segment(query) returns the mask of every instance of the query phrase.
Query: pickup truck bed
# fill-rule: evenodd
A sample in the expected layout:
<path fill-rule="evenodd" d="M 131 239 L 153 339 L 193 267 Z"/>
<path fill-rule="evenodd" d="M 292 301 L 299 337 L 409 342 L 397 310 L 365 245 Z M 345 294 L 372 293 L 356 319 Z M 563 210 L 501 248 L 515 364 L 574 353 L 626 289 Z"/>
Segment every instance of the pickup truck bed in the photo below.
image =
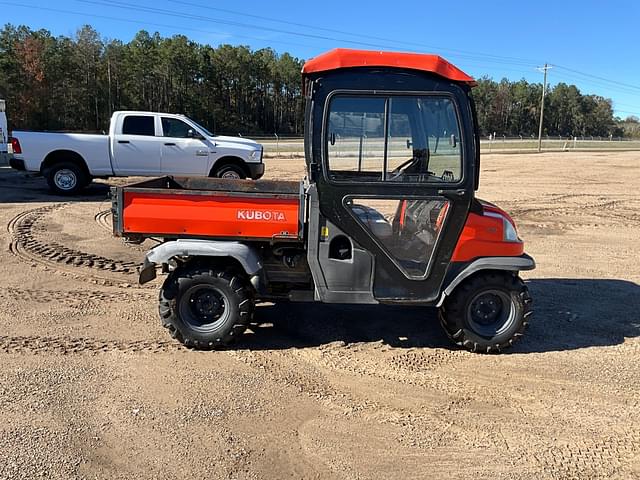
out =
<path fill-rule="evenodd" d="M 169 239 L 182 238 L 204 238 L 232 240 L 297 241 L 302 237 L 303 211 L 304 196 L 301 182 L 234 180 L 214 178 L 187 178 L 166 176 L 122 187 L 111 187 L 114 234 L 137 242 L 150 237 Z"/>

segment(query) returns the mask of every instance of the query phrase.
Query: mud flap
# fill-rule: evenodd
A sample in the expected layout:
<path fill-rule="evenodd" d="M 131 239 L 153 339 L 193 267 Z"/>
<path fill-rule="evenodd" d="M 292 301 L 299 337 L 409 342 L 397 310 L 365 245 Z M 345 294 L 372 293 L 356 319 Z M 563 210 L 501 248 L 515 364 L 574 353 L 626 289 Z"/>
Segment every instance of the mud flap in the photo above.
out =
<path fill-rule="evenodd" d="M 141 285 L 146 283 L 156 278 L 156 264 L 152 262 L 145 258 L 144 262 L 142 266 L 139 270 L 139 284 Z"/>

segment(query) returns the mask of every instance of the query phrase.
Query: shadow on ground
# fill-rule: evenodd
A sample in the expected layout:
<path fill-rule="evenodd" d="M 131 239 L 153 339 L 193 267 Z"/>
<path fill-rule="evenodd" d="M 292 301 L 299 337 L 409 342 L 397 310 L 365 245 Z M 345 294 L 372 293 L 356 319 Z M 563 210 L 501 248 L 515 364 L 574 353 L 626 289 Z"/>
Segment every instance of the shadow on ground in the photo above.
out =
<path fill-rule="evenodd" d="M 418 307 L 334 305 L 318 304 L 281 303 L 274 305 L 261 305 L 256 308 L 254 333 L 245 335 L 242 341 L 234 347 L 259 350 L 314 347 L 338 341 L 347 343 L 366 342 L 382 342 L 393 347 L 455 348 L 442 331 L 434 308 Z M 534 312 L 532 321 L 526 335 L 510 352 L 517 353 L 550 352 L 622 344 L 626 338 L 640 337 L 640 286 L 632 282 L 612 279 L 550 279 L 532 279 L 527 283 L 534 299 Z"/>
<path fill-rule="evenodd" d="M 70 196 L 61 196 L 50 193 L 46 180 L 40 176 L 14 170 L 8 167 L 0 167 L 0 203 L 9 203 L 18 202 L 22 203 L 33 202 L 41 203 L 52 202 L 91 202 L 102 201 L 108 198 L 109 191 L 109 185 L 104 183 L 93 182 L 78 195 Z"/>

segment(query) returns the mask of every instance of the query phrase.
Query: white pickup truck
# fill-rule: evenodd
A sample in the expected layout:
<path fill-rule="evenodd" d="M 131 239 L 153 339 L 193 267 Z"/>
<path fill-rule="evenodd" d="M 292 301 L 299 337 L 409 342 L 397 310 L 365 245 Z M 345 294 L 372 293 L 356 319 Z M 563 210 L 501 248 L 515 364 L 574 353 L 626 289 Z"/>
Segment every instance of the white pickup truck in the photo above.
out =
<path fill-rule="evenodd" d="M 260 178 L 265 171 L 262 161 L 263 147 L 255 141 L 238 137 L 215 136 L 197 123 L 183 115 L 132 111 L 120 111 L 114 113 L 111 119 L 109 135 L 28 132 L 24 131 L 13 131 L 10 141 L 14 154 L 9 163 L 14 169 L 42 173 L 55 194 L 72 195 L 88 185 L 95 178 L 106 178 L 116 176 L 156 176 L 165 175 L 188 176 L 212 176 L 224 178 Z"/>

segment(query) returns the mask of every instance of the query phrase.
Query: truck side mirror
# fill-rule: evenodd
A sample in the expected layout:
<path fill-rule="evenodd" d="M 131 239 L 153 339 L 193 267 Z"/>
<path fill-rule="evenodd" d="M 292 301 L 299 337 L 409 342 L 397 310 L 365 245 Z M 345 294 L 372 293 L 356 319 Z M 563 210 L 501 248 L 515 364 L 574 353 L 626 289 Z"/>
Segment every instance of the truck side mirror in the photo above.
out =
<path fill-rule="evenodd" d="M 409 139 L 407 139 L 406 142 L 406 147 L 407 149 L 411 149 L 413 145 L 412 141 Z"/>
<path fill-rule="evenodd" d="M 457 144 L 457 140 L 455 134 L 452 134 L 450 137 L 450 145 L 452 148 L 456 148 Z"/>
<path fill-rule="evenodd" d="M 205 138 L 198 132 L 192 129 L 189 129 L 187 133 L 187 137 L 189 138 L 201 140 Z"/>
<path fill-rule="evenodd" d="M 336 140 L 336 136 L 335 133 L 331 133 L 330 138 L 330 143 L 332 146 L 335 145 Z"/>

